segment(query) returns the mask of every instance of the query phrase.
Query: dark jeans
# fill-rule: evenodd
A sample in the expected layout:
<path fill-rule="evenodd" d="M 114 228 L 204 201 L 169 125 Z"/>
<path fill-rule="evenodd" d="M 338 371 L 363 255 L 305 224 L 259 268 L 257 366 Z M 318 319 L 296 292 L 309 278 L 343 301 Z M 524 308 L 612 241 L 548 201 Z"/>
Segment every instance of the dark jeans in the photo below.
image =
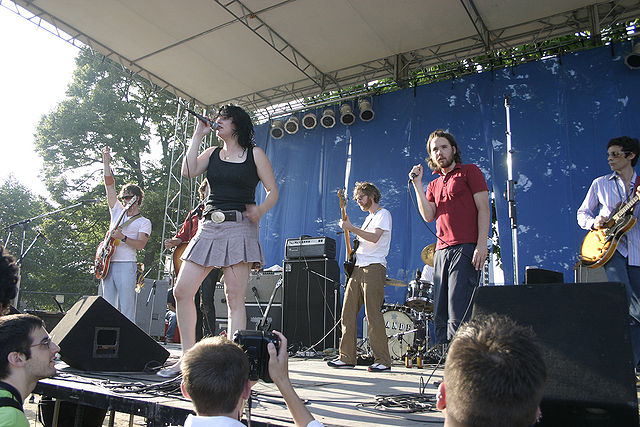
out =
<path fill-rule="evenodd" d="M 203 281 L 200 287 L 199 294 L 200 303 L 197 306 L 199 313 L 199 325 L 196 326 L 196 331 L 201 331 L 202 336 L 214 336 L 216 331 L 215 318 L 216 320 L 215 312 L 214 295 L 216 284 L 220 276 L 221 270 L 214 268 Z"/>
<path fill-rule="evenodd" d="M 469 243 L 447 247 L 436 251 L 434 257 L 434 309 L 435 343 L 444 344 L 451 340 L 461 323 L 469 318 L 471 314 L 471 301 L 475 289 L 479 284 L 480 275 L 481 271 L 476 270 L 472 263 L 473 253 L 476 245 Z"/>
<path fill-rule="evenodd" d="M 614 282 L 620 282 L 625 284 L 629 303 L 629 321 L 631 329 L 631 337 L 634 360 L 634 366 L 637 366 L 640 359 L 640 267 L 628 265 L 627 258 L 623 257 L 617 250 L 610 260 L 603 266 L 608 280 Z"/>

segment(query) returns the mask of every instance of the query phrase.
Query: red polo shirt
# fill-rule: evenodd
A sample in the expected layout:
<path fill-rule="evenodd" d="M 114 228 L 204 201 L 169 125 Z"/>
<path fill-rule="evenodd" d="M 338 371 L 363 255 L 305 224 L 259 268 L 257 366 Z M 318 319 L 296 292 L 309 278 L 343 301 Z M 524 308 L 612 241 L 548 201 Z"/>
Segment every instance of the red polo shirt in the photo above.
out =
<path fill-rule="evenodd" d="M 441 175 L 427 185 L 426 197 L 429 202 L 436 203 L 436 226 L 438 239 L 435 249 L 440 249 L 450 246 L 466 243 L 477 243 L 478 235 L 477 210 L 473 196 L 476 192 L 489 191 L 485 179 L 479 168 L 473 164 L 456 164 L 455 168 L 445 175 L 435 171 L 432 173 Z"/>

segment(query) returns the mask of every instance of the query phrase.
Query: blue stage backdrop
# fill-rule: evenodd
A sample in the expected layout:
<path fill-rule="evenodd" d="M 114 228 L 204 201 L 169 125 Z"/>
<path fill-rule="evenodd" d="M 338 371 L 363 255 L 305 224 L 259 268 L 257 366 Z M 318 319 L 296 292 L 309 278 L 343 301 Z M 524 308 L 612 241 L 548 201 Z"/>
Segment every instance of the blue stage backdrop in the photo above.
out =
<path fill-rule="evenodd" d="M 352 148 L 351 169 L 347 184 L 350 198 L 355 181 L 372 181 L 382 192 L 381 205 L 390 210 L 393 218 L 393 232 L 387 272 L 389 277 L 409 282 L 417 269 L 424 267 L 419 255 L 425 246 L 434 242 L 435 223 L 424 224 L 416 208 L 414 195 L 407 186 L 409 169 L 426 158 L 426 139 L 431 131 L 441 127 L 453 133 L 461 148 L 463 163 L 476 163 L 484 173 L 490 188 L 495 194 L 500 247 L 506 284 L 513 284 L 512 240 L 506 201 L 504 197 L 507 177 L 504 94 L 511 99 L 511 124 L 516 192 L 519 248 L 519 275 L 522 282 L 526 265 L 564 272 L 566 282 L 574 281 L 573 269 L 584 233 L 576 224 L 576 212 L 593 178 L 609 171 L 605 155 L 607 140 L 622 135 L 640 137 L 640 71 L 629 70 L 622 61 L 631 48 L 628 42 L 548 59 L 511 68 L 469 76 L 372 97 L 375 120 L 365 123 L 358 118 L 349 128 L 337 122 L 335 127 L 326 129 L 319 125 L 314 130 L 300 130 L 279 140 L 269 137 L 269 123 L 256 127 L 256 142 L 265 150 L 273 165 L 280 194 L 277 204 L 262 220 L 260 234 L 268 265 L 283 264 L 285 239 L 305 235 L 336 238 L 340 266 L 344 260 L 344 240 L 337 225 L 340 215 L 337 191 L 345 185 L 349 144 Z M 365 216 L 351 199 L 347 210 L 352 222 L 360 226 Z M 404 302 L 406 288 L 387 288 L 387 302 Z M 427 171 L 424 184 L 432 179 Z"/>

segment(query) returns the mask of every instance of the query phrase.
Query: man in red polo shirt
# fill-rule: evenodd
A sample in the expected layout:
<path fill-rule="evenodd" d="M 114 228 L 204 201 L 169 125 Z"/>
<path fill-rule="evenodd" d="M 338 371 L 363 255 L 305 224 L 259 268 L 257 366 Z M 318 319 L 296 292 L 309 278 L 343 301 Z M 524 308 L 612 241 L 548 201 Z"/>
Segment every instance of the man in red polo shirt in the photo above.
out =
<path fill-rule="evenodd" d="M 430 135 L 427 144 L 429 156 L 426 160 L 430 168 L 439 176 L 428 184 L 425 195 L 422 184 L 423 170 L 421 165 L 414 166 L 410 173 L 422 217 L 428 222 L 436 220 L 437 239 L 436 250 L 434 257 L 434 283 L 435 291 L 434 319 L 436 343 L 443 344 L 451 340 L 460 324 L 469 317 L 471 312 L 470 305 L 474 290 L 479 285 L 482 269 L 488 254 L 487 241 L 490 223 L 490 212 L 486 180 L 478 167 L 473 164 L 462 164 L 460 150 L 453 136 L 439 128 Z"/>

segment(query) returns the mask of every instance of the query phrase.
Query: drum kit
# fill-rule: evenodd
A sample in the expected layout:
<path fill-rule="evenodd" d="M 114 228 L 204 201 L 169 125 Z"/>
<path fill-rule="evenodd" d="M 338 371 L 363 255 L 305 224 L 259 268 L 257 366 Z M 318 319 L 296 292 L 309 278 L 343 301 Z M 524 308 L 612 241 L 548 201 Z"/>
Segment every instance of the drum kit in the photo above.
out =
<path fill-rule="evenodd" d="M 408 284 L 407 295 L 404 304 L 385 304 L 382 309 L 384 322 L 388 340 L 389 351 L 392 359 L 397 360 L 406 359 L 408 355 L 415 354 L 420 352 L 427 353 L 429 344 L 429 334 L 428 321 L 433 318 L 434 296 L 432 277 L 427 277 L 418 270 L 415 279 Z M 435 243 L 425 247 L 421 253 L 421 258 L 426 265 L 433 267 L 433 259 L 435 251 Z M 387 277 L 385 284 L 389 286 L 407 286 L 405 282 Z"/>

